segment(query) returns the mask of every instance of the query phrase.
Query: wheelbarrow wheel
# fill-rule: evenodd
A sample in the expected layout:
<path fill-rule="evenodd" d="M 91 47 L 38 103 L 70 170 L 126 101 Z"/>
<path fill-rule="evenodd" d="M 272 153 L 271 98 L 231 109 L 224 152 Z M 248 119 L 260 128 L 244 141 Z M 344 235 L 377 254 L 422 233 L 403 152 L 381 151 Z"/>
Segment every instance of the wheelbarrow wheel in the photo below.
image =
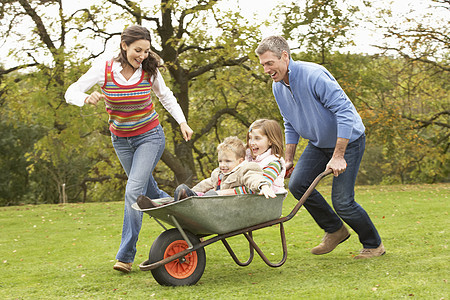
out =
<path fill-rule="evenodd" d="M 188 255 L 168 263 L 155 269 L 151 270 L 153 277 L 159 284 L 167 286 L 173 286 L 194 285 L 202 277 L 206 264 L 206 257 L 204 247 L 186 254 Z M 187 243 L 183 238 L 178 229 L 172 228 L 162 233 L 156 238 L 151 247 L 149 254 L 149 262 L 152 263 L 160 261 L 175 254 L 185 250 L 189 247 Z M 200 243 L 200 240 L 193 234 L 186 231 L 186 234 L 188 238 L 194 245 Z"/>

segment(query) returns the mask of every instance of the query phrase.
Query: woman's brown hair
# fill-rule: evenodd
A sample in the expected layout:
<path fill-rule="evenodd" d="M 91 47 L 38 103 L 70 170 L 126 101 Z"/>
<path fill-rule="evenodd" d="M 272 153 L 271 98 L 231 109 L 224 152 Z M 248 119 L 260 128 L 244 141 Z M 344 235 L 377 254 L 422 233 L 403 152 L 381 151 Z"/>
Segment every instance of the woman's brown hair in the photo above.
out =
<path fill-rule="evenodd" d="M 147 28 L 137 25 L 133 25 L 128 27 L 122 32 L 121 37 L 121 42 L 125 42 L 125 44 L 129 46 L 129 45 L 138 40 L 147 40 L 151 43 L 151 36 L 149 31 Z M 143 70 L 150 75 L 153 76 L 157 74 L 157 68 L 163 67 L 161 58 L 154 52 L 150 51 L 148 56 L 142 63 Z M 121 49 L 119 55 L 114 59 L 123 65 L 128 65 L 135 69 L 129 62 L 127 58 L 127 54 L 125 50 L 120 46 Z"/>

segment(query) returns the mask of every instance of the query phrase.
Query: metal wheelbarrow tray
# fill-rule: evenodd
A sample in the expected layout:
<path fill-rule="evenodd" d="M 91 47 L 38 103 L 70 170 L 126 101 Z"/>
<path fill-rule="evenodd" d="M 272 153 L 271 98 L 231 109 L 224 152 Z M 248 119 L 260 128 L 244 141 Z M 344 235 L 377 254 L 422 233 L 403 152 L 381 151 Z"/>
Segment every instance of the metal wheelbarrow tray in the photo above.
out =
<path fill-rule="evenodd" d="M 235 263 L 241 266 L 247 266 L 252 262 L 255 250 L 262 259 L 268 266 L 275 267 L 283 266 L 287 258 L 287 251 L 285 233 L 283 223 L 291 219 L 298 211 L 322 178 L 330 174 L 332 170 L 327 170 L 317 177 L 290 213 L 286 216 L 280 218 L 282 211 L 282 205 L 287 194 L 278 194 L 276 198 L 267 198 L 257 195 L 212 196 L 190 197 L 177 202 L 171 202 L 159 207 L 148 209 L 141 209 L 134 203 L 132 207 L 148 214 L 156 220 L 165 230 L 157 238 L 152 244 L 148 259 L 139 265 L 142 271 L 150 271 L 157 282 L 162 285 L 175 286 L 195 284 L 202 276 L 206 263 L 206 259 L 204 247 L 219 240 L 223 243 Z M 283 255 L 282 259 L 276 263 L 270 262 L 252 238 L 252 231 L 271 226 L 279 224 Z M 241 262 L 231 248 L 226 239 L 243 233 L 249 244 L 250 253 L 247 262 Z M 155 199 L 161 203 L 169 202 L 173 198 Z M 168 230 L 161 221 L 175 227 Z M 206 240 L 202 238 L 211 235 L 216 235 Z"/>
<path fill-rule="evenodd" d="M 178 202 L 174 202 L 155 208 L 143 210 L 142 211 L 157 219 L 176 227 L 177 225 L 172 218 L 174 217 L 180 226 L 194 234 L 199 235 L 222 234 L 271 220 L 279 218 L 282 212 L 282 204 L 287 194 L 278 194 L 276 198 L 266 198 L 262 196 L 251 194 L 241 194 L 243 195 L 223 196 L 215 196 L 189 197 Z M 171 198 L 160 200 L 170 200 L 174 200 Z"/>

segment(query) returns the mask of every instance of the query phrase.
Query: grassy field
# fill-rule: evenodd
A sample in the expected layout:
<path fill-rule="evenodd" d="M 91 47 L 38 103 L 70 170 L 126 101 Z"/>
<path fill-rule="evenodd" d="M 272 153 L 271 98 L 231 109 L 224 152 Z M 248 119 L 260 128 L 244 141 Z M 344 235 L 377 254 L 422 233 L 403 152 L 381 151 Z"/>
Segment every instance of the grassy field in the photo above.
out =
<path fill-rule="evenodd" d="M 269 268 L 258 256 L 249 267 L 240 267 L 236 265 L 220 242 L 205 247 L 207 260 L 205 272 L 197 285 L 188 287 L 163 287 L 157 284 L 150 272 L 139 271 L 138 264 L 147 258 L 152 242 L 161 232 L 161 227 L 148 217 L 144 218 L 136 260 L 131 273 L 123 274 L 113 270 L 114 259 L 120 240 L 124 204 L 120 202 L 57 205 L 23 206 L 0 208 L 0 294 L 2 299 L 52 299 L 67 298 L 96 299 L 132 299 L 140 297 L 159 299 L 271 299 L 275 298 L 294 299 L 449 299 L 450 291 L 448 283 L 450 277 L 448 240 L 449 236 L 449 206 L 450 184 L 433 185 L 357 187 L 357 200 L 368 212 L 380 233 L 387 251 L 385 256 L 368 260 L 354 260 L 361 247 L 356 234 L 329 254 L 318 256 L 311 255 L 309 249 L 319 243 L 323 234 L 303 207 L 295 218 L 285 223 L 288 251 L 288 260 L 281 268 Z M 277 261 L 282 257 L 278 226 L 255 231 L 254 237 L 267 255 Z M 244 260 L 248 252 L 245 239 L 241 236 L 229 241 Z M 283 213 L 288 214 L 296 202 L 290 195 L 285 201 Z M 329 186 L 323 186 L 318 189 L 329 196 Z"/>

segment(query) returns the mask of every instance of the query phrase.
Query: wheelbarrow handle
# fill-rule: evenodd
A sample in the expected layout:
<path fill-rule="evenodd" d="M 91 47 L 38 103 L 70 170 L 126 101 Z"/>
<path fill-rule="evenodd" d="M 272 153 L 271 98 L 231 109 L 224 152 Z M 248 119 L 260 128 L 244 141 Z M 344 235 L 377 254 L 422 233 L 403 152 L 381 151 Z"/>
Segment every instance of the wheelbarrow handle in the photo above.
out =
<path fill-rule="evenodd" d="M 291 212 L 287 217 L 286 215 L 286 221 L 291 219 L 294 215 L 295 216 L 298 211 L 301 207 L 303 205 L 314 190 L 322 178 L 323 178 L 333 173 L 332 169 L 327 169 L 321 173 L 317 176 L 303 195 L 299 200 L 298 202 Z"/>

